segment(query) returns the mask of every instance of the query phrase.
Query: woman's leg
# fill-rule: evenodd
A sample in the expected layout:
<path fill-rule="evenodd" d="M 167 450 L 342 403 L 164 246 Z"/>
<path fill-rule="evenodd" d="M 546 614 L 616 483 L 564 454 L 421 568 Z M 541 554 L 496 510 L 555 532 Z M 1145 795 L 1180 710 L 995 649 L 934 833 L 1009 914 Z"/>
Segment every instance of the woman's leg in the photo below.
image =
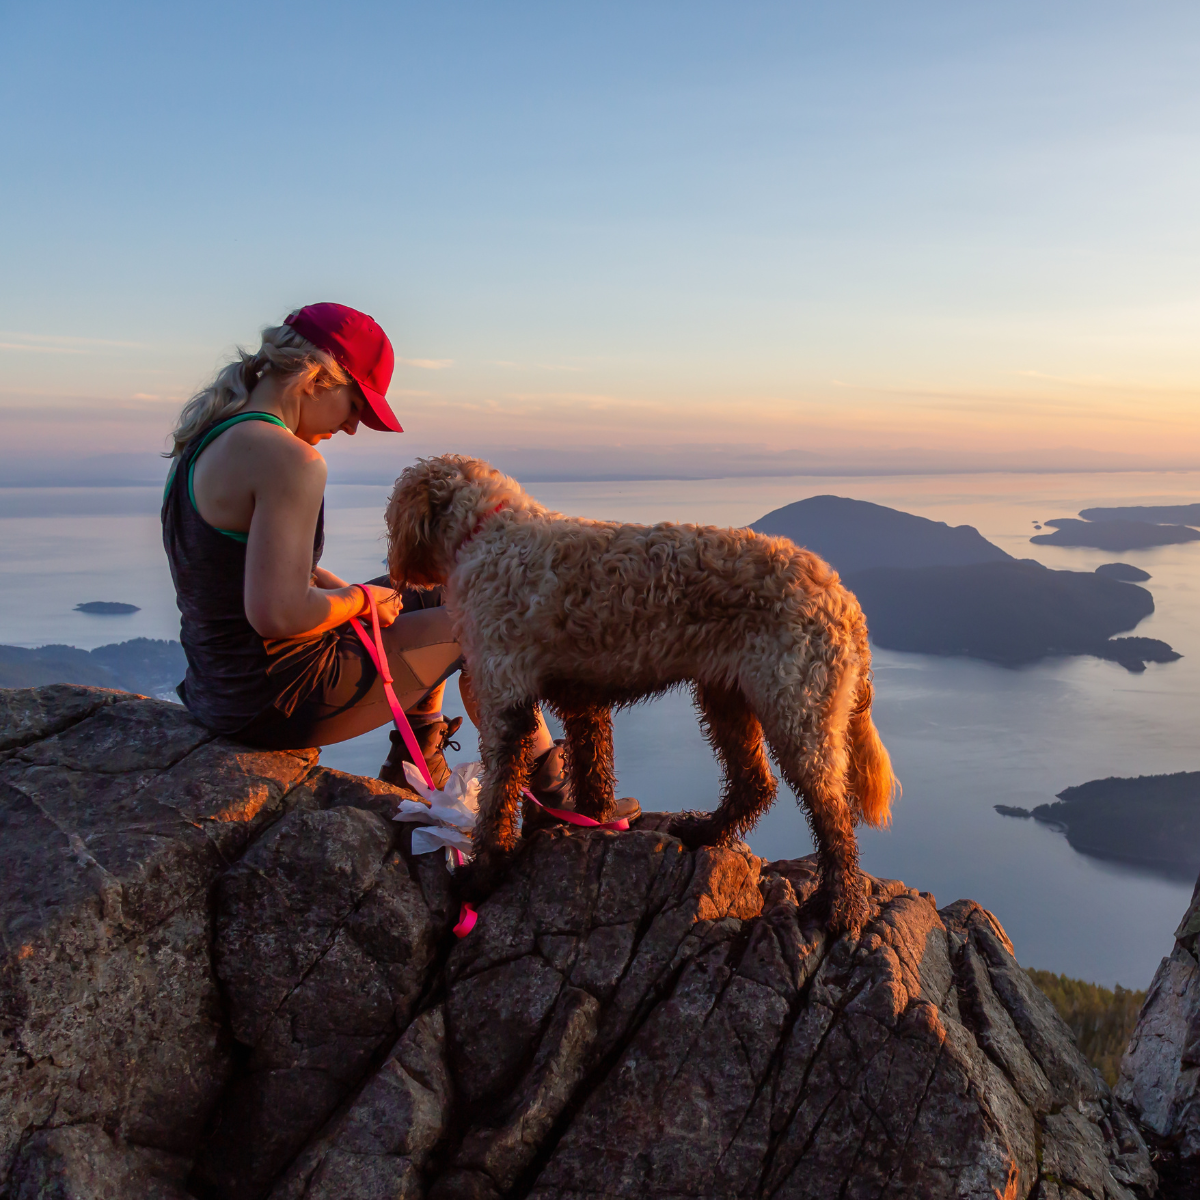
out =
<path fill-rule="evenodd" d="M 445 680 L 461 667 L 461 650 L 454 638 L 449 615 L 443 606 L 402 612 L 394 623 L 380 631 L 397 699 L 415 729 L 439 720 Z M 374 669 L 357 655 L 343 655 L 342 674 L 347 677 L 303 721 L 303 727 L 293 731 L 301 739 L 292 746 L 322 746 L 344 741 L 392 722 L 392 713 L 384 692 L 382 679 L 376 674 L 370 686 L 362 692 L 362 672 Z M 535 754 L 540 755 L 553 746 L 553 739 L 539 710 Z M 474 724 L 476 716 L 473 693 L 460 682 L 460 692 Z"/>
<path fill-rule="evenodd" d="M 454 638 L 448 613 L 444 608 L 431 608 L 401 613 L 393 624 L 380 631 L 398 702 L 415 725 L 427 724 L 439 712 L 445 679 L 461 665 L 461 650 Z M 376 674 L 369 688 L 350 704 L 340 703 L 338 694 L 327 695 L 307 734 L 310 745 L 328 745 L 349 739 L 391 722 L 392 714 L 384 689 L 382 678 Z M 358 680 L 349 679 L 351 693 L 361 690 Z M 348 689 L 340 685 L 334 692 L 341 693 Z"/>

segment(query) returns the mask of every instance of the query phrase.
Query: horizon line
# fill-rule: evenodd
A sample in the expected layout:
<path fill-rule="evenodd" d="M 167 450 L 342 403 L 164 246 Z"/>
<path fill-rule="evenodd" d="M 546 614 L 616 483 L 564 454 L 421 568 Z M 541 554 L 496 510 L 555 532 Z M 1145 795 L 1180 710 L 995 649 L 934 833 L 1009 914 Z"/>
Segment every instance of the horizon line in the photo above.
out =
<path fill-rule="evenodd" d="M 520 480 L 535 483 L 713 482 L 723 480 L 828 478 L 873 479 L 894 477 L 907 478 L 924 476 L 943 477 L 960 475 L 981 476 L 1044 475 L 1084 475 L 1173 474 L 1200 473 L 1200 466 L 1144 467 L 1031 467 L 925 468 L 878 470 L 843 470 L 827 468 L 787 472 L 732 472 L 690 475 L 678 474 L 521 474 Z M 163 480 L 113 478 L 84 483 L 43 480 L 12 484 L 0 483 L 0 491 L 31 490 L 45 488 L 69 489 L 127 488 L 162 488 Z M 329 478 L 326 485 L 351 486 L 390 486 L 398 476 L 391 479 L 373 478 Z"/>

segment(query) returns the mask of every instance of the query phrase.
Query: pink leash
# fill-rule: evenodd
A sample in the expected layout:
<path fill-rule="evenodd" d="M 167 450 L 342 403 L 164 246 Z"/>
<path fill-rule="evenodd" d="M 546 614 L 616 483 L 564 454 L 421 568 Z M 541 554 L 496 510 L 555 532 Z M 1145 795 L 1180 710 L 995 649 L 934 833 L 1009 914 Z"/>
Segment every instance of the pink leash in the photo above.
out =
<path fill-rule="evenodd" d="M 350 623 L 361 640 L 383 681 L 385 695 L 391 710 L 396 727 L 426 784 L 432 790 L 437 790 L 412 728 L 396 696 L 386 654 L 382 642 L 376 601 L 370 590 L 364 587 L 363 591 L 367 597 L 371 616 L 373 639 L 369 637 L 357 618 L 352 618 Z M 459 938 L 465 937 L 474 928 L 479 916 L 472 906 L 464 902 L 461 907 L 459 920 L 452 932 Z M 456 866 L 463 865 L 463 856 L 457 848 L 450 847 Z"/>
<path fill-rule="evenodd" d="M 601 822 L 574 812 L 552 808 L 543 804 L 527 789 L 523 789 L 523 795 L 548 814 L 566 823 L 578 826 L 593 827 L 623 831 L 629 829 L 629 819 L 623 818 L 606 822 Z"/>
<path fill-rule="evenodd" d="M 369 589 L 363 586 L 370 610 L 373 636 L 369 638 L 358 618 L 351 618 L 350 622 L 383 680 L 385 696 L 390 707 L 396 727 L 426 784 L 432 790 L 437 790 L 410 723 L 396 696 L 386 654 L 382 641 L 376 601 Z M 523 789 L 523 795 L 551 816 L 568 824 L 584 827 L 595 827 L 623 831 L 629 829 L 629 821 L 624 818 L 607 822 L 600 822 L 584 815 L 543 805 L 528 789 Z M 464 902 L 461 907 L 459 920 L 452 931 L 461 939 L 471 932 L 478 919 L 478 914 L 472 906 Z M 461 866 L 464 860 L 458 848 L 450 847 L 456 866 Z"/>

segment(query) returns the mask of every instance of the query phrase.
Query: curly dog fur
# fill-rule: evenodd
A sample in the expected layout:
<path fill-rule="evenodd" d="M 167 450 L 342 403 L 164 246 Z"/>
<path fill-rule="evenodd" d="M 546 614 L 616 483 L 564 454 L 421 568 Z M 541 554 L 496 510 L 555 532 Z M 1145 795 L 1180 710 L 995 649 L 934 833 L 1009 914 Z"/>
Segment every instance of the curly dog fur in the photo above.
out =
<path fill-rule="evenodd" d="M 579 811 L 604 821 L 614 808 L 611 709 L 690 683 L 706 734 L 725 771 L 723 798 L 715 813 L 681 818 L 670 830 L 691 846 L 728 843 L 746 833 L 773 801 L 777 787 L 763 748 L 764 737 L 787 783 L 800 798 L 816 841 L 830 927 L 856 930 L 865 912 L 854 827 L 861 820 L 877 827 L 887 822 L 896 784 L 888 756 L 871 719 L 870 653 L 863 610 L 825 561 L 789 541 L 744 530 L 667 523 L 646 526 L 570 518 L 543 508 L 510 479 L 480 460 L 450 455 L 420 460 L 398 478 L 387 511 L 390 575 L 395 584 L 443 585 L 479 704 L 484 781 L 469 886 L 478 895 L 493 887 L 519 842 L 520 801 L 531 765 L 538 702 L 546 702 L 562 718 L 567 740 L 567 766 Z"/>

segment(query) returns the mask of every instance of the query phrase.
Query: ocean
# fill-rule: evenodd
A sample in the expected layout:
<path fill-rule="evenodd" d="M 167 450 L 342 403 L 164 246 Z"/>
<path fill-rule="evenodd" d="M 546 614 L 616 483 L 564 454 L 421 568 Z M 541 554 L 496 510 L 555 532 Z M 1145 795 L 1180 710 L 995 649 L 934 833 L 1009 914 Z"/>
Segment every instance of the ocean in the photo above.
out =
<path fill-rule="evenodd" d="M 1088 658 L 1053 660 L 1014 670 L 965 659 L 937 658 L 875 650 L 876 719 L 905 789 L 890 829 L 859 832 L 864 869 L 934 893 L 940 904 L 969 896 L 994 911 L 1012 937 L 1021 963 L 1111 985 L 1146 988 L 1191 895 L 1192 883 L 1092 859 L 1072 851 L 1064 836 L 1032 821 L 1000 817 L 992 808 L 997 802 L 1031 808 L 1073 784 L 1096 778 L 1200 769 L 1196 726 L 1200 706 L 1200 544 L 1112 553 L 1029 544 L 1036 523 L 1094 505 L 1187 503 L 1200 500 L 1200 473 L 892 476 L 534 484 L 528 489 L 545 504 L 571 514 L 634 521 L 676 520 L 739 526 L 789 502 L 824 493 L 869 500 L 955 525 L 968 523 L 1009 553 L 1061 569 L 1087 570 L 1117 558 L 1148 570 L 1157 610 L 1136 631 L 1166 641 L 1185 657 L 1134 676 L 1115 664 Z M 0 643 L 27 646 L 62 643 L 89 648 L 134 637 L 176 638 L 178 618 L 161 544 L 155 488 L 0 488 Z M 672 695 L 618 715 L 616 738 L 620 794 L 636 795 L 647 808 L 711 808 L 718 796 L 718 771 L 685 695 Z M 328 490 L 326 567 L 353 581 L 382 573 L 384 486 L 332 484 Z M 813 848 L 801 812 L 782 788 L 779 800 L 748 839 L 755 852 L 772 859 L 806 854 Z M 386 728 L 323 751 L 322 762 L 341 769 L 374 774 L 387 751 Z M 96 599 L 139 604 L 136 614 L 102 617 L 73 612 L 75 604 Z M 460 757 L 471 758 L 476 747 L 468 724 Z M 453 683 L 448 690 L 447 711 L 462 712 Z"/>

